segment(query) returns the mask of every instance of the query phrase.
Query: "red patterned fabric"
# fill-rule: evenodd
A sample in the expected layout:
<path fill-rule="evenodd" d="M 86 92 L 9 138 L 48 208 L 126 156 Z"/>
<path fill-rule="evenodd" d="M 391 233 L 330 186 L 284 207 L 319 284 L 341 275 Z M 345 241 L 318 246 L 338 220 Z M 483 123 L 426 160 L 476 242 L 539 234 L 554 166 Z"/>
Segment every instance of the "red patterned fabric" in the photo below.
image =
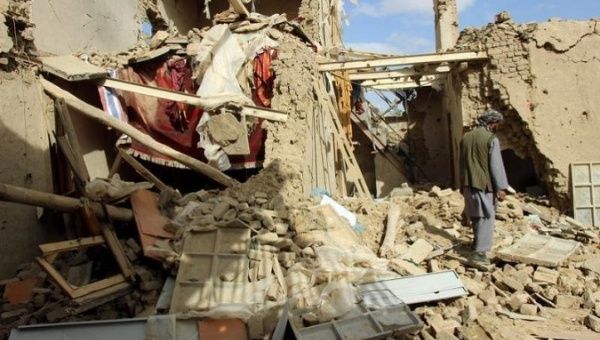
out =
<path fill-rule="evenodd" d="M 272 71 L 271 62 L 277 58 L 277 51 L 273 49 L 267 49 L 254 58 L 254 81 L 255 89 L 253 92 L 253 100 L 256 105 L 271 108 L 271 100 L 273 96 L 273 91 L 275 76 L 274 72 Z"/>
<path fill-rule="evenodd" d="M 203 113 L 203 109 L 182 103 L 171 101 L 124 91 L 119 91 L 119 96 L 127 114 L 129 123 L 158 141 L 192 157 L 205 161 L 203 150 L 197 147 L 199 137 L 195 129 Z M 186 93 L 195 94 L 198 86 L 192 79 L 192 70 L 187 59 L 175 56 L 169 59 L 143 63 L 128 67 L 119 71 L 118 78 L 127 81 Z M 277 50 L 269 49 L 260 54 L 253 60 L 255 89 L 252 94 L 253 101 L 257 106 L 270 107 L 273 94 L 275 75 L 271 68 L 271 61 L 276 58 Z M 260 165 L 264 157 L 264 144 L 266 137 L 265 131 L 262 127 L 262 121 L 258 121 L 255 125 L 249 128 L 249 136 L 250 154 L 245 156 L 231 156 L 230 160 L 233 169 L 250 168 Z M 178 163 L 134 141 L 131 140 L 130 151 L 140 157 L 161 164 L 171 166 L 180 166 Z"/>

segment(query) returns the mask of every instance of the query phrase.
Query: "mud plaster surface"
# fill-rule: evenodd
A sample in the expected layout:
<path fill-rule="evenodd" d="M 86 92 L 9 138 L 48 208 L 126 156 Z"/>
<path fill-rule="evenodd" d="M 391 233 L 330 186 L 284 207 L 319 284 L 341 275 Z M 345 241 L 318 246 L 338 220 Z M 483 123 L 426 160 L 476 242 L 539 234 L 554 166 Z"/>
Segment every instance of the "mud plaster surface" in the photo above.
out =
<path fill-rule="evenodd" d="M 234 191 L 242 195 L 248 195 L 257 190 L 267 193 L 271 197 L 277 196 L 283 204 L 292 204 L 308 196 L 304 188 L 304 180 L 307 169 L 306 149 L 308 141 L 306 118 L 314 112 L 313 104 L 314 102 L 313 83 L 318 73 L 314 53 L 309 47 L 294 36 L 285 34 L 280 41 L 278 59 L 273 62 L 272 66 L 276 76 L 276 80 L 272 108 L 288 113 L 289 117 L 286 123 L 267 122 L 263 123 L 267 130 L 267 139 L 265 145 L 265 156 L 264 169 Z"/>
<path fill-rule="evenodd" d="M 0 162 L 0 182 L 42 191 L 52 191 L 52 175 L 46 125 L 43 114 L 46 105 L 42 103 L 42 95 L 34 75 L 31 71 L 23 70 L 19 70 L 9 73 L 0 72 L 0 89 L 5 95 L 0 97 L 0 151 L 2 162 Z M 3 256 L 0 256 L 0 279 L 11 277 L 15 273 L 17 266 L 32 259 L 37 253 L 37 245 L 46 241 L 51 227 L 43 225 L 36 220 L 36 208 L 12 203 L 0 202 L 0 243 Z"/>
<path fill-rule="evenodd" d="M 532 156 L 537 173 L 541 180 L 550 190 L 553 202 L 566 211 L 571 205 L 568 193 L 569 164 L 573 162 L 597 162 L 600 158 L 595 145 L 600 124 L 600 97 L 596 96 L 600 82 L 600 37 L 596 20 L 586 21 L 552 21 L 538 24 L 518 25 L 509 21 L 487 27 L 481 30 L 464 32 L 459 44 L 484 50 L 490 55 L 490 64 L 486 67 L 473 69 L 466 75 L 467 85 L 463 98 L 464 117 L 467 125 L 483 108 L 494 107 L 505 111 L 510 121 L 500 133 L 503 148 L 512 148 L 520 156 Z M 487 85 L 482 86 L 482 78 Z"/>
<path fill-rule="evenodd" d="M 81 1 L 59 0 L 36 0 L 31 3 L 31 20 L 35 25 L 33 32 L 38 50 L 58 55 L 71 53 L 85 50 L 89 51 L 94 50 L 109 52 L 126 50 L 131 47 L 137 42 L 140 26 L 136 19 L 139 9 L 137 0 L 95 0 Z"/>

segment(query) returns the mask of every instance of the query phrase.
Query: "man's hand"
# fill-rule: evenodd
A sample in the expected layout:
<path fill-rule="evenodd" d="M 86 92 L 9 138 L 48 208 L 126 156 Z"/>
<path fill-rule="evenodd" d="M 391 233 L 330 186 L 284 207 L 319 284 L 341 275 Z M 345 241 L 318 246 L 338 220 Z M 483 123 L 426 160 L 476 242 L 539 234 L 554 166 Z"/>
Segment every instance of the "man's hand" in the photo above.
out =
<path fill-rule="evenodd" d="M 497 192 L 497 196 L 499 201 L 501 202 L 505 200 L 506 196 L 507 195 L 505 190 L 501 190 Z"/>

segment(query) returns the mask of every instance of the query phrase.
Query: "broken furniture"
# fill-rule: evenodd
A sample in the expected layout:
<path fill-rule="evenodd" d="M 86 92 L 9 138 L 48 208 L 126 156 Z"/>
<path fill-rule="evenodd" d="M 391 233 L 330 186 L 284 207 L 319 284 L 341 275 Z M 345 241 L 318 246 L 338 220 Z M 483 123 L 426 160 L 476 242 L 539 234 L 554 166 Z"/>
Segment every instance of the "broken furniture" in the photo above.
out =
<path fill-rule="evenodd" d="M 76 240 L 72 240 L 39 245 L 43 255 L 36 259 L 42 267 L 63 290 L 73 299 L 79 298 L 94 293 L 101 296 L 105 293 L 107 295 L 115 291 L 128 288 L 129 284 L 126 280 L 131 279 L 133 272 L 126 266 L 124 273 L 115 275 L 80 287 L 75 286 L 69 283 L 52 265 L 53 260 L 59 253 L 74 250 L 81 250 L 89 247 L 98 246 L 106 246 L 111 249 L 116 258 L 121 258 L 121 261 L 128 263 L 121 250 L 114 248 L 114 240 L 107 242 L 106 236 L 95 236 Z"/>

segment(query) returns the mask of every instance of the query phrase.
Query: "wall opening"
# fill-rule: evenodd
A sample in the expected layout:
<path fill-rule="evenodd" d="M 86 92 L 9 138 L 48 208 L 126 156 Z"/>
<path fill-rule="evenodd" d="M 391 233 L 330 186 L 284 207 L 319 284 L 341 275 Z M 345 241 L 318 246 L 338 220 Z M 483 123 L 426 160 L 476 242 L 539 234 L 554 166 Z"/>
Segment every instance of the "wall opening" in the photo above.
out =
<path fill-rule="evenodd" d="M 528 157 L 524 158 L 519 157 L 513 149 L 507 149 L 502 151 L 502 156 L 509 183 L 514 189 L 520 192 L 527 192 L 531 194 L 538 195 L 546 194 L 546 190 L 543 185 L 539 180 L 535 170 L 534 164 L 532 159 Z"/>

